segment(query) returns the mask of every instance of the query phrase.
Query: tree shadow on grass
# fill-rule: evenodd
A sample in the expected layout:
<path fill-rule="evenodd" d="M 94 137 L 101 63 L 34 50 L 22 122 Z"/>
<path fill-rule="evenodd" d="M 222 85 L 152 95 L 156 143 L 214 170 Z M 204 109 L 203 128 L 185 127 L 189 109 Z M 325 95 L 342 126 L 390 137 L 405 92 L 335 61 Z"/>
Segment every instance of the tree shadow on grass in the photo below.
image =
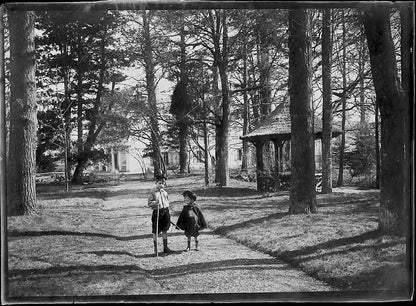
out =
<path fill-rule="evenodd" d="M 330 199 L 320 199 L 317 201 L 318 207 L 330 208 L 331 207 L 336 207 L 340 208 L 345 207 L 345 209 L 349 209 L 354 210 L 355 213 L 366 212 L 369 210 L 378 210 L 379 200 L 374 198 L 364 198 L 358 199 L 342 198 L 332 198 Z"/>
<path fill-rule="evenodd" d="M 8 278 L 33 278 L 57 275 L 71 273 L 86 273 L 109 272 L 130 272 L 141 273 L 150 278 L 156 279 L 162 279 L 173 278 L 194 273 L 201 273 L 214 271 L 235 270 L 262 270 L 279 269 L 283 271 L 290 269 L 285 265 L 283 265 L 273 257 L 269 259 L 232 259 L 199 263 L 194 263 L 151 270 L 143 269 L 135 265 L 83 265 L 41 268 L 27 269 L 14 269 L 8 271 Z M 156 259 L 154 255 L 147 254 L 138 256 L 126 252 L 122 252 L 115 255 L 127 255 L 139 258 L 154 257 Z M 169 257 L 174 255 L 165 255 Z M 104 255 L 107 253 L 101 253 Z M 111 254 L 112 252 L 107 252 Z"/>
<path fill-rule="evenodd" d="M 252 189 L 246 188 L 226 187 L 211 187 L 213 188 L 200 189 L 196 189 L 192 191 L 198 196 L 205 197 L 241 197 L 259 195 L 264 196 L 268 195 L 263 192 Z"/>
<path fill-rule="evenodd" d="M 236 200 L 229 201 L 231 200 L 223 201 L 219 204 L 214 204 L 206 201 L 202 202 L 204 211 L 207 210 L 219 211 L 234 210 L 237 212 L 245 210 L 262 210 L 273 209 L 278 210 L 283 209 L 288 210 L 289 206 L 288 200 L 276 201 L 271 201 L 256 203 L 257 202 L 248 201 L 244 204 L 241 204 L 241 201 Z"/>
<path fill-rule="evenodd" d="M 124 241 L 131 240 L 148 239 L 152 238 L 152 234 L 148 234 L 132 236 L 122 237 L 117 236 L 109 234 L 102 233 L 82 232 L 60 231 L 56 230 L 46 231 L 15 231 L 13 230 L 8 232 L 8 237 L 14 237 L 12 238 L 21 237 L 30 237 L 53 236 L 75 236 L 92 237 L 109 238 Z"/>
<path fill-rule="evenodd" d="M 13 269 L 8 271 L 8 278 L 21 278 L 42 277 L 62 274 L 71 273 L 85 273 L 108 272 L 125 272 L 134 271 L 137 273 L 149 274 L 146 270 L 142 269 L 135 265 L 78 265 L 74 266 L 70 266 L 52 267 L 45 268 L 23 269 Z"/>
<path fill-rule="evenodd" d="M 216 228 L 213 232 L 216 234 L 222 235 L 226 235 L 228 233 L 241 228 L 248 227 L 265 222 L 271 220 L 276 220 L 281 219 L 289 214 L 286 212 L 284 213 L 277 213 L 269 215 L 265 217 L 254 219 L 253 219 L 239 223 L 228 226 L 224 226 Z"/>
<path fill-rule="evenodd" d="M 122 237 L 114 235 L 103 233 L 82 232 L 62 231 L 55 230 L 47 231 L 17 231 L 13 230 L 8 232 L 8 237 L 12 238 L 27 237 L 55 236 L 77 236 L 90 237 L 109 238 L 121 241 L 137 240 L 146 239 L 150 239 L 154 236 L 151 234 L 145 234 L 141 235 L 129 236 Z M 178 236 L 184 236 L 183 232 L 169 232 L 168 237 Z"/>
<path fill-rule="evenodd" d="M 395 242 L 382 243 L 375 245 L 359 245 L 353 246 L 347 249 L 341 250 L 336 250 L 322 254 L 318 255 L 310 256 L 303 257 L 298 259 L 295 259 L 297 264 L 301 264 L 301 263 L 310 261 L 316 259 L 321 259 L 325 257 L 335 256 L 348 254 L 352 252 L 356 252 L 368 249 L 373 249 L 371 250 L 377 251 L 401 244 L 401 242 L 399 241 L 393 241 Z"/>
<path fill-rule="evenodd" d="M 95 251 L 85 252 L 88 254 L 93 254 L 98 256 L 113 255 L 125 255 L 136 258 L 151 258 L 156 257 L 154 253 L 143 254 L 139 255 L 135 255 L 129 252 L 125 251 L 112 251 L 107 250 L 103 251 Z M 158 256 L 161 257 L 169 256 L 179 254 L 180 254 L 186 251 L 183 250 L 172 250 L 172 254 L 166 254 L 160 251 Z"/>
<path fill-rule="evenodd" d="M 162 279 L 173 278 L 185 275 L 209 272 L 235 270 L 252 270 L 256 271 L 261 270 L 274 270 L 278 269 L 283 271 L 291 269 L 289 267 L 283 264 L 274 258 L 267 258 L 263 259 L 231 259 L 216 261 L 193 263 L 171 267 L 162 268 L 148 271 L 151 276 L 155 279 Z"/>
<path fill-rule="evenodd" d="M 75 273 L 79 274 L 86 273 L 109 272 L 132 272 L 145 274 L 148 277 L 156 280 L 161 279 L 173 278 L 194 273 L 200 273 L 216 271 L 233 270 L 265 270 L 278 269 L 284 271 L 289 269 L 289 267 L 281 263 L 274 258 L 268 259 L 232 259 L 199 263 L 194 263 L 170 267 L 151 270 L 143 269 L 135 265 L 83 265 L 55 267 L 27 269 L 14 269 L 8 271 L 8 278 L 39 278 L 49 276 L 71 273 Z M 127 252 L 121 252 L 103 251 L 101 255 L 111 254 L 132 256 L 136 258 L 145 258 L 150 257 L 157 258 L 152 254 L 146 254 L 137 256 Z M 175 254 L 166 255 L 160 254 L 159 257 L 172 256 Z"/>
<path fill-rule="evenodd" d="M 148 190 L 141 189 L 133 190 L 129 189 L 121 190 L 106 190 L 101 187 L 96 189 L 87 189 L 76 191 L 65 192 L 63 191 L 39 193 L 39 199 L 44 200 L 52 200 L 72 198 L 96 198 L 105 200 L 111 198 L 117 197 L 120 199 L 130 199 L 142 197 L 147 197 Z"/>
<path fill-rule="evenodd" d="M 326 249 L 330 249 L 338 247 L 343 246 L 360 243 L 370 239 L 374 239 L 381 236 L 383 234 L 377 229 L 372 231 L 363 233 L 363 234 L 351 237 L 342 238 L 329 241 L 311 246 L 306 247 L 298 250 L 289 251 L 285 251 L 279 254 L 278 253 L 278 257 L 283 259 L 288 262 L 294 263 L 298 263 L 300 261 L 296 258 L 309 255 L 314 253 L 320 250 Z M 399 244 L 399 242 L 396 243 Z"/>

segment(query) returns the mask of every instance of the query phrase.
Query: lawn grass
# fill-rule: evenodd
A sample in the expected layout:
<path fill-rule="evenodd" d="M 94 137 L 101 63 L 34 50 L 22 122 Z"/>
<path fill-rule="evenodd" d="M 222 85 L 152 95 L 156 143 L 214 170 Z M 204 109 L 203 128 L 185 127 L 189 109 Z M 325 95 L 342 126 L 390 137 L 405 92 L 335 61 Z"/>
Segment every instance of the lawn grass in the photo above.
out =
<path fill-rule="evenodd" d="M 359 190 L 351 188 L 334 188 L 332 195 L 317 194 L 318 213 L 312 214 L 288 215 L 289 192 L 269 193 L 260 193 L 253 190 L 254 186 L 239 186 L 241 182 L 233 182 L 234 187 L 212 188 L 208 190 L 201 189 L 197 191 L 204 196 L 199 199 L 200 206 L 206 211 L 208 222 L 215 232 L 236 240 L 246 245 L 277 257 L 319 279 L 344 290 L 384 290 L 401 291 L 409 287 L 409 271 L 406 267 L 406 240 L 395 236 L 381 235 L 378 231 L 379 190 Z"/>
<path fill-rule="evenodd" d="M 289 215 L 289 191 L 273 192 L 260 192 L 255 189 L 255 183 L 244 182 L 231 179 L 228 187 L 205 187 L 203 176 L 179 176 L 169 179 L 167 188 L 170 194 L 172 219 L 176 221 L 183 204 L 181 194 L 185 189 L 192 189 L 198 196 L 197 202 L 203 211 L 209 226 L 215 233 L 228 237 L 252 248 L 274 256 L 316 278 L 345 291 L 371 291 L 375 290 L 408 293 L 411 287 L 410 272 L 406 265 L 406 260 L 413 260 L 406 248 L 405 238 L 383 235 L 378 232 L 379 190 L 360 190 L 352 188 L 334 188 L 333 194 L 317 194 L 318 213 L 312 214 Z M 100 227 L 103 223 L 95 221 L 101 217 L 96 207 L 102 205 L 100 199 L 111 198 L 121 201 L 147 195 L 138 193 L 135 184 L 147 184 L 152 187 L 152 181 L 136 181 L 73 186 L 69 192 L 64 192 L 61 185 L 39 184 L 37 190 L 40 207 L 49 207 L 39 216 L 14 217 L 9 220 L 9 235 L 13 236 L 13 230 L 27 230 L 29 234 L 36 230 L 66 232 L 70 231 L 104 233 L 106 229 Z M 75 218 L 73 207 L 81 207 L 90 214 L 79 219 Z M 53 206 L 60 210 L 58 215 L 53 212 Z M 53 218 L 48 218 L 48 214 L 53 214 Z M 31 265 L 41 265 L 32 261 Z"/>

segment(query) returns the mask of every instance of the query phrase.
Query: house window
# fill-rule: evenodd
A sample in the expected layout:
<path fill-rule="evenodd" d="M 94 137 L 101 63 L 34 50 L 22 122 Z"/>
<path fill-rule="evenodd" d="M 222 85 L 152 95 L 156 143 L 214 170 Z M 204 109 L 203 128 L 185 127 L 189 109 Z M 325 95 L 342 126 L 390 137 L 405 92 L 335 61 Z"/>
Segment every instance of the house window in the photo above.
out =
<path fill-rule="evenodd" d="M 164 152 L 163 155 L 164 162 L 167 167 L 169 164 L 169 154 L 168 152 Z"/>
<path fill-rule="evenodd" d="M 114 169 L 119 170 L 118 154 L 116 153 L 114 153 Z"/>
<path fill-rule="evenodd" d="M 120 159 L 121 169 L 120 169 L 122 172 L 126 172 L 127 171 L 127 167 L 126 154 L 125 152 L 121 152 L 120 155 Z"/>
<path fill-rule="evenodd" d="M 237 151 L 237 158 L 238 160 L 242 160 L 242 151 L 243 150 L 239 149 Z"/>

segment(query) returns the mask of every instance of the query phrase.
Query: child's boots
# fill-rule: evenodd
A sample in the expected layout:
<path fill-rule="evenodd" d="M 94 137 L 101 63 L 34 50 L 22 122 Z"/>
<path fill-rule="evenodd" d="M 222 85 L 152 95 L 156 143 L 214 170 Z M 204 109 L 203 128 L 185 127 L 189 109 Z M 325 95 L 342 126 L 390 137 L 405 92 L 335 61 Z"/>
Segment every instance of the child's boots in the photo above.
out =
<path fill-rule="evenodd" d="M 173 252 L 172 250 L 168 248 L 167 243 L 167 239 L 163 239 L 164 251 L 164 253 L 169 254 L 169 253 L 173 253 Z"/>

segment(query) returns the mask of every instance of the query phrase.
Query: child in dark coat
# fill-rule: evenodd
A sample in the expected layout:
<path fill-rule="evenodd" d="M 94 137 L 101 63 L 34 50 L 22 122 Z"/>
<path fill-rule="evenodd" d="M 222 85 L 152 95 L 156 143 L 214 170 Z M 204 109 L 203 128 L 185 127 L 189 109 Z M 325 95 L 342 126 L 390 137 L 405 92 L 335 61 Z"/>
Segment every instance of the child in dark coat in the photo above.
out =
<path fill-rule="evenodd" d="M 199 251 L 198 250 L 198 241 L 199 231 L 208 228 L 204 217 L 200 209 L 196 204 L 196 195 L 192 192 L 188 190 L 183 192 L 184 201 L 187 205 L 184 205 L 180 215 L 179 216 L 176 225 L 178 228 L 184 230 L 187 238 L 187 247 L 186 251 L 190 251 L 191 237 L 195 237 L 195 250 Z"/>

